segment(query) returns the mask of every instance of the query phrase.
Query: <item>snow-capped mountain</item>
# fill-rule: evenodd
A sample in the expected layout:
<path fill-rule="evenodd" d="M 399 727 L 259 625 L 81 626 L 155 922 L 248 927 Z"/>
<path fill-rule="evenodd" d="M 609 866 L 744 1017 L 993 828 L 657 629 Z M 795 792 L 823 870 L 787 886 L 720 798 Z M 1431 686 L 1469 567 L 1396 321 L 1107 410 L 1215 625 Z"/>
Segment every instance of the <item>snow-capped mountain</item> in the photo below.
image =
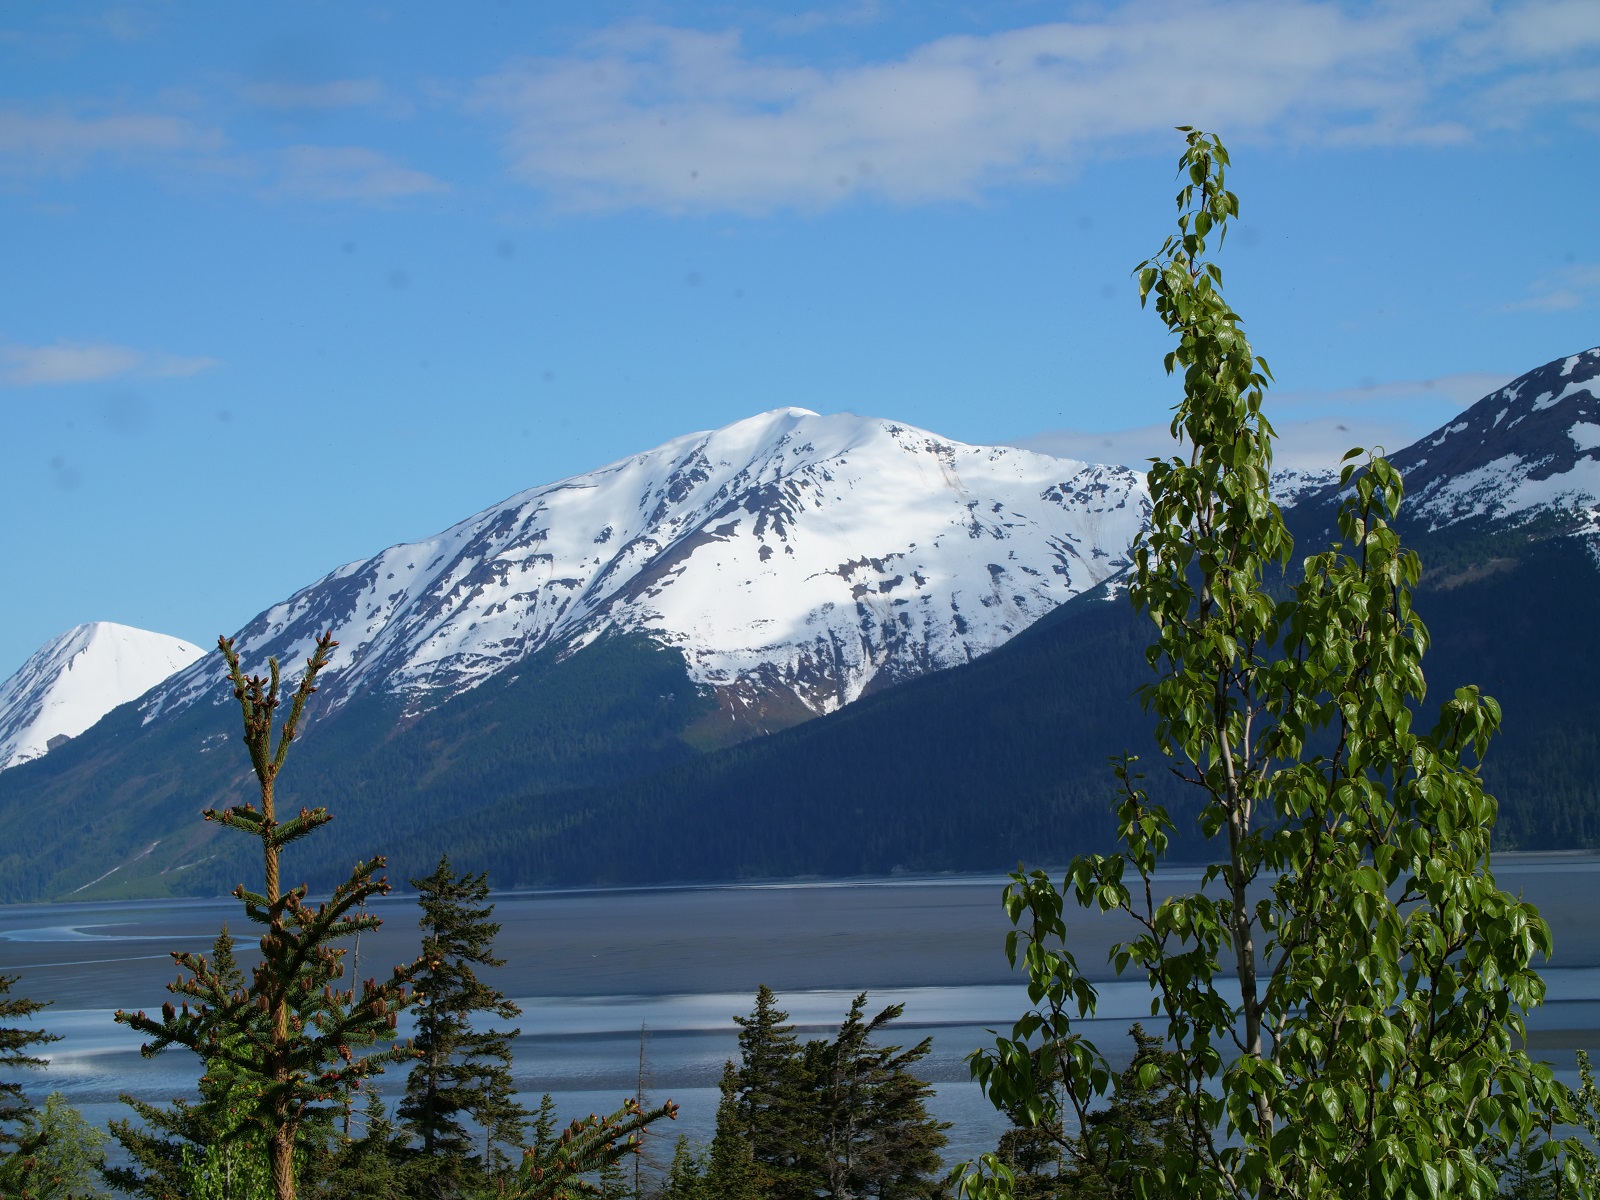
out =
<path fill-rule="evenodd" d="M 106 621 L 76 626 L 48 642 L 0 686 L 0 771 L 38 757 L 93 725 L 114 708 L 135 699 L 202 656 L 201 648 L 177 638 Z"/>
<path fill-rule="evenodd" d="M 418 713 L 510 669 L 545 646 L 577 650 L 607 631 L 641 632 L 683 651 L 693 682 L 712 688 L 729 709 L 783 691 L 817 714 L 848 704 L 873 685 L 968 661 L 1002 643 L 1048 611 L 1119 570 L 1149 511 L 1143 476 L 1127 468 L 1089 465 L 1014 448 L 968 446 L 892 421 L 787 408 L 768 412 L 709 433 L 692 434 L 594 471 L 518 494 L 436 535 L 342 567 L 253 619 L 236 639 L 248 668 L 274 653 L 287 665 L 304 661 L 316 634 L 330 629 L 341 644 L 318 701 L 325 716 L 363 693 L 398 693 Z M 145 700 L 146 722 L 223 691 L 209 663 L 178 676 Z"/>
<path fill-rule="evenodd" d="M 1574 518 L 1587 530 L 1600 529 L 1600 351 L 1600 346 L 1544 365 L 1483 398 L 1453 421 L 1391 457 L 1406 478 L 1407 508 L 1434 529 L 1483 519 L 1518 523 L 1549 512 Z"/>

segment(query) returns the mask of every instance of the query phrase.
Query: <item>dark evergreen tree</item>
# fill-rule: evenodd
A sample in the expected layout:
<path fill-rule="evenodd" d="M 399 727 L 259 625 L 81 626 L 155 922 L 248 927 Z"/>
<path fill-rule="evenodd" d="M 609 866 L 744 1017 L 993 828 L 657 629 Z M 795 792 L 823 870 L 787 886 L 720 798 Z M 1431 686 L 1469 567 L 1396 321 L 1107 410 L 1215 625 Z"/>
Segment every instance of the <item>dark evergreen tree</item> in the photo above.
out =
<path fill-rule="evenodd" d="M 203 813 L 205 818 L 259 839 L 263 855 L 264 891 L 234 890 L 249 919 L 266 928 L 260 942 L 262 957 L 247 988 L 232 987 L 203 956 L 177 952 L 172 957 L 188 973 L 167 987 L 184 998 L 181 1010 L 168 1001 L 158 1022 L 143 1013 L 118 1012 L 115 1019 L 153 1037 L 141 1050 L 150 1057 L 175 1044 L 194 1051 L 208 1063 L 225 1062 L 254 1093 L 247 1115 L 265 1135 L 276 1200 L 296 1200 L 295 1153 L 299 1131 L 355 1083 L 397 1059 L 411 1057 L 410 1049 L 393 1047 L 355 1054 L 393 1036 L 397 1012 L 409 1002 L 406 986 L 415 967 L 395 967 L 393 979 L 381 984 L 369 978 L 358 990 L 335 991 L 333 984 L 345 974 L 337 940 L 380 924 L 377 918 L 355 912 L 371 897 L 388 891 L 388 883 L 376 875 L 383 858 L 357 863 L 349 879 L 334 889 L 328 901 L 314 908 L 305 904 L 306 886 L 283 890 L 280 883 L 280 851 L 332 819 L 325 808 L 305 809 L 281 822 L 275 808 L 275 783 L 315 685 L 336 644 L 330 634 L 318 638 L 274 746 L 275 713 L 280 704 L 280 673 L 277 658 L 269 658 L 269 678 L 244 676 L 231 639 L 218 638 L 243 719 L 245 741 L 259 787 L 259 808 L 249 802 Z"/>
<path fill-rule="evenodd" d="M 836 1039 L 808 1041 L 804 1051 L 805 1074 L 812 1080 L 812 1102 L 817 1135 L 803 1161 L 823 1196 L 840 1198 L 870 1196 L 883 1200 L 919 1200 L 946 1195 L 939 1152 L 946 1143 L 948 1124 L 936 1121 L 925 1108 L 933 1089 L 908 1069 L 930 1052 L 932 1039 L 925 1039 L 910 1050 L 875 1044 L 873 1037 L 903 1013 L 903 1005 L 891 1004 L 870 1020 L 864 1019 L 866 993 L 856 996 Z"/>
<path fill-rule="evenodd" d="M 638 1153 L 637 1148 L 628 1156 L 631 1161 L 625 1168 L 621 1159 L 612 1159 L 605 1162 L 596 1173 L 594 1184 L 599 1200 L 638 1200 L 631 1182 L 633 1161 L 637 1161 Z"/>
<path fill-rule="evenodd" d="M 804 1102 L 809 1086 L 802 1078 L 802 1055 L 787 1014 L 778 1008 L 774 992 L 763 983 L 757 990 L 755 1005 L 749 1017 L 733 1017 L 740 1028 L 739 1040 L 741 1063 L 737 1075 L 737 1119 L 759 1170 L 761 1189 L 776 1200 L 800 1200 L 813 1194 L 814 1180 L 800 1164 L 815 1135 L 810 1107 Z"/>
<path fill-rule="evenodd" d="M 542 1157 L 556 1144 L 558 1124 L 555 1103 L 550 1093 L 546 1092 L 541 1097 L 539 1106 L 533 1117 L 533 1139 L 529 1150 L 536 1157 Z"/>
<path fill-rule="evenodd" d="M 687 1136 L 680 1135 L 675 1144 L 674 1154 L 668 1169 L 665 1185 L 660 1195 L 660 1200 L 715 1200 L 707 1190 L 705 1154 L 696 1151 Z"/>
<path fill-rule="evenodd" d="M 375 1088 L 367 1086 L 362 1135 L 354 1137 L 342 1133 L 331 1140 L 325 1152 L 315 1156 L 313 1164 L 301 1170 L 307 1200 L 391 1200 L 409 1193 L 405 1169 L 408 1158 L 405 1139 L 389 1119 L 385 1105 Z"/>
<path fill-rule="evenodd" d="M 605 1117 L 593 1114 L 570 1122 L 560 1136 L 547 1141 L 536 1126 L 536 1140 L 515 1172 L 499 1172 L 493 1180 L 491 1195 L 498 1200 L 574 1200 L 578 1197 L 598 1197 L 601 1193 L 595 1180 L 617 1163 L 638 1152 L 640 1133 L 656 1120 L 676 1117 L 677 1106 L 669 1101 L 656 1108 L 643 1111 L 630 1096 L 619 1110 Z"/>
<path fill-rule="evenodd" d="M 34 1107 L 28 1100 L 20 1083 L 13 1081 L 0 1081 L 0 1153 L 21 1151 L 32 1138 Z M 0 1070 L 41 1069 L 48 1065 L 45 1060 L 27 1053 L 30 1047 L 43 1045 L 60 1039 L 45 1030 L 0 1023 Z M 49 1004 L 10 994 L 19 976 L 0 975 L 0 1021 L 7 1022 L 30 1018 Z"/>
<path fill-rule="evenodd" d="M 748 1122 L 740 1095 L 740 1074 L 731 1062 L 725 1063 L 714 1137 L 707 1158 L 703 1182 L 705 1196 L 718 1200 L 766 1200 L 775 1195 L 763 1166 L 755 1156 Z M 781 1024 L 787 1016 L 776 1012 L 777 1021 Z"/>
<path fill-rule="evenodd" d="M 475 1013 L 508 1019 L 520 1015 L 520 1008 L 478 978 L 475 969 L 502 966 L 491 947 L 501 925 L 491 920 L 494 906 L 485 902 L 490 891 L 484 873 L 457 876 L 445 855 L 431 875 L 412 880 L 422 911 L 422 966 L 415 979 L 417 997 L 415 1046 L 418 1056 L 397 1114 L 408 1130 L 421 1141 L 421 1154 L 446 1172 L 459 1173 L 473 1158 L 473 1138 L 462 1119 L 469 1116 L 484 1133 L 484 1150 L 479 1169 L 492 1172 L 508 1164 L 502 1147 L 520 1145 L 528 1113 L 514 1098 L 511 1043 L 521 1030 L 477 1030 L 472 1023 Z"/>

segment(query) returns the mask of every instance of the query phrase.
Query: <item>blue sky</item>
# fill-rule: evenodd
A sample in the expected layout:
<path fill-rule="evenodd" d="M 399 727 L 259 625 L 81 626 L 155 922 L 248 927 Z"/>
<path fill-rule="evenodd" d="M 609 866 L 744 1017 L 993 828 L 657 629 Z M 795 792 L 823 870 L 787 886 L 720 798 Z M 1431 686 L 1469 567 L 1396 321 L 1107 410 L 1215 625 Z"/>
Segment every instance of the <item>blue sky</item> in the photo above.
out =
<path fill-rule="evenodd" d="M 893 417 L 969 442 L 1018 442 L 1082 457 L 1140 462 L 1173 399 L 1159 323 L 1138 308 L 1128 272 L 1170 229 L 1179 122 L 1218 130 L 1232 149 L 1243 220 L 1221 254 L 1229 294 L 1275 372 L 1284 462 L 1314 462 L 1356 442 L 1402 445 L 1518 372 L 1600 342 L 1600 3 L 1034 3 L 513 3 L 72 4 L 0 1 L 0 494 L 6 586 L 0 677 L 71 624 L 107 618 L 207 643 L 336 565 L 435 531 L 516 491 L 781 404 Z"/>

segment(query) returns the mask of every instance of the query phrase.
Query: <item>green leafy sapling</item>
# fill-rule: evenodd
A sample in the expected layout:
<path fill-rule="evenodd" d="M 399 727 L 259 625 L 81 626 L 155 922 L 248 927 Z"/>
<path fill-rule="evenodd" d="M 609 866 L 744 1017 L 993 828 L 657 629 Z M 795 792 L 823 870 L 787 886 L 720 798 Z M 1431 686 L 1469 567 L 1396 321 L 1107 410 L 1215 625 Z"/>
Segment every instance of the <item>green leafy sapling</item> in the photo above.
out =
<path fill-rule="evenodd" d="M 1270 375 L 1222 294 L 1222 273 L 1205 255 L 1239 211 L 1224 179 L 1229 156 L 1217 138 L 1186 127 L 1177 234 L 1137 270 L 1140 291 L 1178 341 L 1165 366 L 1184 380 L 1171 428 L 1189 453 L 1151 464 L 1152 522 L 1136 548 L 1129 597 L 1156 627 L 1146 656 L 1156 678 L 1140 690 L 1162 752 L 1199 802 L 1199 829 L 1218 851 L 1196 890 L 1158 897 L 1157 874 L 1175 825 L 1141 788 L 1130 758 L 1117 766 L 1120 853 L 1076 858 L 1059 892 L 1042 872 L 1016 873 L 1006 891 L 1009 958 L 1027 969 L 1031 1010 L 970 1065 L 992 1101 L 1038 1125 L 1086 1125 L 1108 1096 L 1113 1072 L 1076 1023 L 1095 1014 L 1098 993 L 1065 944 L 1062 898 L 1130 920 L 1134 935 L 1112 949 L 1112 966 L 1147 978 L 1171 1054 L 1144 1069 L 1176 1097 L 1176 1134 L 1156 1160 L 1113 1140 L 1077 1142 L 1073 1170 L 1125 1195 L 1199 1197 L 1494 1197 L 1500 1188 L 1493 1162 L 1503 1149 L 1572 1119 L 1571 1093 L 1525 1051 L 1524 1014 L 1545 996 L 1534 958 L 1551 952 L 1550 930 L 1534 908 L 1495 887 L 1488 844 L 1496 809 L 1477 772 L 1501 711 L 1474 687 L 1457 689 L 1430 731 L 1415 721 L 1427 634 L 1411 603 L 1421 566 L 1395 531 L 1404 482 L 1387 460 L 1352 451 L 1341 474 L 1340 544 L 1306 558 L 1291 589 L 1292 541 L 1269 490 L 1273 431 L 1262 409 Z M 966 1170 L 960 1185 L 969 1198 L 1011 1195 L 1015 1175 L 993 1157 Z M 1573 1139 L 1538 1141 L 1539 1163 L 1558 1160 L 1572 1194 L 1588 1194 Z"/>

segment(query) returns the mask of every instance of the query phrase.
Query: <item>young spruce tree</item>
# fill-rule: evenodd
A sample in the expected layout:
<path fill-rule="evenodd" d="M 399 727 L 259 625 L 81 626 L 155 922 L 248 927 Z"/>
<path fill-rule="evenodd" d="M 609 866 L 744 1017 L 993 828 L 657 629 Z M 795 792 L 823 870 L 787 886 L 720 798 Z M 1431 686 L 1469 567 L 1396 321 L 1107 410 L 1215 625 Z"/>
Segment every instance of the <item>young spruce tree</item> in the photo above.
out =
<path fill-rule="evenodd" d="M 14 1081 L 0 1081 L 0 1157 L 25 1152 L 34 1132 L 34 1107 L 27 1097 L 21 1084 Z M 28 1053 L 29 1048 L 57 1041 L 59 1037 L 42 1029 L 8 1024 L 0 1026 L 0 1070 L 12 1071 L 18 1068 L 41 1069 L 47 1066 L 46 1060 Z M 14 975 L 0 975 L 0 1020 L 29 1019 L 49 1004 L 10 994 L 19 977 Z"/>
<path fill-rule="evenodd" d="M 1149 983 L 1171 1055 L 1141 1068 L 1143 1082 L 1172 1085 L 1181 1135 L 1156 1162 L 1118 1138 L 1073 1143 L 1074 1170 L 1141 1197 L 1243 1198 L 1424 1197 L 1487 1200 L 1501 1191 L 1494 1162 L 1509 1144 L 1537 1146 L 1528 1171 L 1559 1157 L 1572 1192 L 1586 1194 L 1576 1140 L 1530 1142 L 1530 1135 L 1574 1120 L 1571 1093 L 1526 1054 L 1524 1013 L 1544 999 L 1534 959 L 1551 951 L 1550 931 L 1534 907 L 1496 888 L 1488 851 L 1495 810 L 1476 769 L 1501 718 L 1498 706 L 1470 686 L 1456 690 L 1429 731 L 1413 715 L 1423 698 L 1426 633 L 1411 603 L 1421 566 L 1395 532 L 1403 481 L 1387 460 L 1352 451 L 1341 479 L 1340 544 L 1309 556 L 1287 581 L 1294 547 L 1269 490 L 1273 431 L 1262 409 L 1269 376 L 1221 293 L 1221 271 L 1204 256 L 1239 210 L 1223 179 L 1229 156 L 1216 138 L 1187 128 L 1177 233 L 1138 271 L 1139 289 L 1178 340 L 1165 365 L 1184 379 L 1171 430 L 1189 452 L 1151 465 L 1152 523 L 1136 549 L 1130 599 L 1155 625 L 1143 702 L 1156 719 L 1157 746 L 1200 798 L 1200 830 L 1218 849 L 1197 890 L 1153 899 L 1173 821 L 1142 792 L 1127 758 L 1118 769 L 1120 854 L 1078 857 L 1059 892 L 1043 872 L 1016 873 L 1006 891 L 1009 957 L 1026 963 L 1032 1009 L 991 1049 L 973 1055 L 972 1071 L 995 1105 L 1047 1126 L 1066 1110 L 1081 1129 L 1101 1106 L 1114 1076 L 1075 1022 L 1094 1015 L 1098 993 L 1064 944 L 1063 898 L 1130 920 L 1132 937 L 1111 952 L 1117 972 L 1133 966 Z M 1013 1174 L 991 1155 L 961 1180 L 967 1197 L 1012 1195 Z"/>
<path fill-rule="evenodd" d="M 122 1146 L 124 1162 L 106 1168 L 105 1180 L 117 1190 L 152 1200 L 181 1200 L 214 1196 L 219 1200 L 250 1200 L 270 1189 L 270 1174 L 263 1150 L 266 1138 L 249 1120 L 255 1089 L 224 1059 L 205 1061 L 197 1102 L 180 1099 L 167 1106 L 152 1104 L 125 1093 L 118 1098 L 133 1110 L 138 1120 L 114 1119 L 108 1123 L 109 1133 Z M 229 927 L 225 924 L 212 945 L 211 968 L 221 987 L 231 993 L 245 988 L 246 980 L 236 961 Z"/>
<path fill-rule="evenodd" d="M 410 1072 L 398 1115 L 405 1127 L 421 1141 L 421 1154 L 440 1168 L 461 1166 L 472 1157 L 474 1138 L 462 1121 L 467 1116 L 484 1132 L 483 1168 L 491 1172 L 506 1164 L 502 1146 L 519 1146 L 529 1113 L 516 1100 L 511 1071 L 511 1044 L 521 1030 L 476 1030 L 472 1018 L 479 1013 L 509 1019 L 520 1015 L 520 1008 L 476 976 L 475 968 L 495 968 L 504 964 L 492 951 L 500 925 L 492 921 L 493 905 L 486 902 L 489 891 L 485 873 L 457 876 L 445 854 L 432 874 L 409 882 L 417 889 L 422 937 L 421 968 L 414 977 L 417 1063 Z"/>
<path fill-rule="evenodd" d="M 337 644 L 329 633 L 317 639 L 274 745 L 275 714 L 280 704 L 280 671 L 276 657 L 268 660 L 268 678 L 244 675 L 231 639 L 218 640 L 242 714 L 245 740 L 259 788 L 259 807 L 248 802 L 219 811 L 206 810 L 204 818 L 258 839 L 262 850 L 264 890 L 234 889 L 248 919 L 263 927 L 261 955 L 248 986 L 241 989 L 201 955 L 174 952 L 173 959 L 189 974 L 168 985 L 182 1005 L 164 1004 L 160 1020 L 118 1010 L 116 1020 L 151 1036 L 141 1052 L 152 1057 L 174 1044 L 196 1052 L 205 1062 L 226 1064 L 253 1093 L 247 1116 L 265 1137 L 275 1200 L 295 1200 L 294 1154 L 299 1130 L 345 1091 L 394 1060 L 413 1057 L 409 1047 L 369 1048 L 393 1039 L 397 1013 L 410 1001 L 406 987 L 417 964 L 396 967 L 389 981 L 370 980 L 342 991 L 333 988 L 344 972 L 337 940 L 380 925 L 378 918 L 353 912 L 370 898 L 388 891 L 388 883 L 376 874 L 385 861 L 380 857 L 357 863 L 349 880 L 337 886 L 324 904 L 308 906 L 304 884 L 284 891 L 279 878 L 282 848 L 332 820 L 326 808 L 305 809 L 280 821 L 275 804 L 275 784 L 318 678 Z"/>
<path fill-rule="evenodd" d="M 739 1026 L 740 1065 L 737 1074 L 737 1125 L 758 1168 L 760 1190 L 774 1200 L 801 1200 L 813 1195 L 814 1179 L 801 1162 L 817 1135 L 812 1125 L 813 1112 L 805 1102 L 809 1086 L 802 1076 L 801 1052 L 787 1013 L 778 1008 L 775 994 L 766 984 L 760 984 L 750 1016 L 732 1018 Z"/>

